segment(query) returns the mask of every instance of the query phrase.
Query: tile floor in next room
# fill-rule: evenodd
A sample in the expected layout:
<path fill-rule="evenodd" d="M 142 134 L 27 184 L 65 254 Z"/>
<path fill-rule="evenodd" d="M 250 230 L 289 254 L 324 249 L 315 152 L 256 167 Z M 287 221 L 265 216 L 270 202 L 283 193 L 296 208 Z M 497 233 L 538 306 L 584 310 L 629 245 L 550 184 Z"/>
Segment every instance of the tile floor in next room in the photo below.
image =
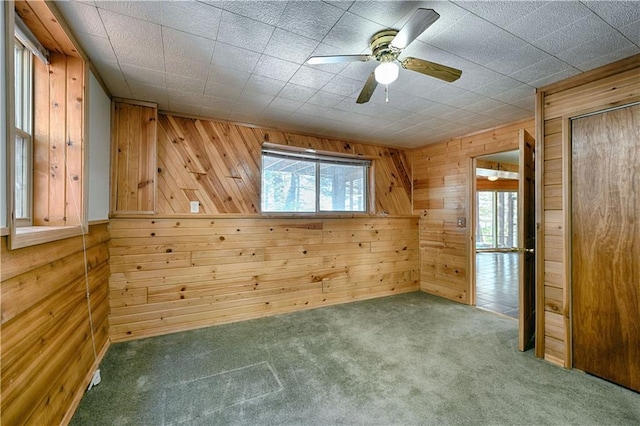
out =
<path fill-rule="evenodd" d="M 504 252 L 483 252 L 476 255 L 476 306 L 479 308 L 503 314 L 517 319 L 519 314 L 518 279 L 518 264 L 519 262 L 518 253 Z"/>

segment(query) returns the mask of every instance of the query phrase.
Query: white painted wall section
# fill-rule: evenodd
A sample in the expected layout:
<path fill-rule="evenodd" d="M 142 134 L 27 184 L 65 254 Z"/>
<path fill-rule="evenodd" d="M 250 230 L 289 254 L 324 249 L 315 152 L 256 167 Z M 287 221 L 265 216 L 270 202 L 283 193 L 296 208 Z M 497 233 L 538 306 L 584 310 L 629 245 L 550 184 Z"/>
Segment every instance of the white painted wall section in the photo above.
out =
<path fill-rule="evenodd" d="M 88 171 L 89 181 L 88 208 L 88 220 L 92 221 L 108 219 L 110 191 L 109 181 L 110 177 L 110 148 L 111 102 L 94 75 L 90 71 L 89 76 L 89 124 L 88 141 L 89 167 Z"/>

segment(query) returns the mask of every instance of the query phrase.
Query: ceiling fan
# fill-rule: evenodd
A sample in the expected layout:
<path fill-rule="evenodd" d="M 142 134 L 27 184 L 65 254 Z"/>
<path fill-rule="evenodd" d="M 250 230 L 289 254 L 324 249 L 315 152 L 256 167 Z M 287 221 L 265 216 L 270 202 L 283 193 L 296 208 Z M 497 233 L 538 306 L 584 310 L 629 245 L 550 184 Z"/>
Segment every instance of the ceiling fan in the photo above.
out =
<path fill-rule="evenodd" d="M 460 70 L 436 63 L 412 57 L 407 57 L 401 60 L 398 59 L 403 50 L 440 17 L 433 9 L 418 8 L 401 30 L 388 29 L 380 31 L 373 35 L 370 42 L 371 54 L 336 55 L 324 56 L 312 56 L 307 60 L 307 64 L 326 64 L 356 62 L 366 62 L 372 59 L 381 62 L 370 75 L 358 97 L 356 102 L 361 104 L 369 101 L 378 84 L 383 84 L 387 85 L 395 81 L 398 77 L 399 69 L 397 62 L 405 69 L 417 72 L 449 82 L 457 80 L 463 74 Z"/>

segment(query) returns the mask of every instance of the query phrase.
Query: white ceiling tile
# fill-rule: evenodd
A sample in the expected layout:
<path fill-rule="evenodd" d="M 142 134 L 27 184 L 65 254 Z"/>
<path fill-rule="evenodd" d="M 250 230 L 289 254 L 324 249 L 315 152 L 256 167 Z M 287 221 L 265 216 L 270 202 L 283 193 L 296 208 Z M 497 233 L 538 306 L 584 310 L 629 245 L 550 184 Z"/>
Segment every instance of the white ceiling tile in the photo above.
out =
<path fill-rule="evenodd" d="M 567 26 L 536 40 L 533 44 L 552 55 L 570 49 L 576 45 L 581 44 L 587 41 L 598 38 L 607 34 L 611 31 L 611 27 L 594 14 L 583 18 Z"/>
<path fill-rule="evenodd" d="M 469 111 L 480 114 L 486 111 L 503 105 L 504 103 L 497 100 L 485 97 L 483 100 L 475 103 L 464 106 L 462 108 Z"/>
<path fill-rule="evenodd" d="M 322 87 L 322 90 L 328 92 L 344 96 L 350 96 L 361 91 L 364 83 L 360 81 L 355 80 L 338 75 L 332 78 L 326 85 Z"/>
<path fill-rule="evenodd" d="M 92 62 L 97 63 L 107 61 L 116 62 L 117 59 L 112 47 L 111 43 L 108 38 L 103 38 L 88 34 L 81 34 L 82 43 L 81 43 L 84 50 L 92 61 Z"/>
<path fill-rule="evenodd" d="M 267 108 L 273 108 L 286 111 L 293 112 L 302 106 L 304 102 L 288 99 L 279 96 L 275 98 Z"/>
<path fill-rule="evenodd" d="M 244 112 L 259 113 L 263 111 L 273 100 L 274 96 L 259 93 L 245 90 L 242 93 L 236 104 L 233 108 L 233 112 Z"/>
<path fill-rule="evenodd" d="M 522 69 L 549 58 L 551 56 L 540 49 L 530 44 L 527 44 L 521 48 L 508 51 L 503 55 L 497 59 L 486 64 L 485 66 L 490 69 L 506 75 L 512 74 Z"/>
<path fill-rule="evenodd" d="M 343 96 L 324 91 L 320 90 L 313 96 L 307 101 L 308 103 L 318 105 L 325 107 L 333 107 L 340 103 L 340 102 L 346 98 Z"/>
<path fill-rule="evenodd" d="M 421 7 L 430 8 L 436 11 L 441 17 L 419 36 L 418 39 L 428 43 L 434 38 L 444 31 L 448 29 L 457 22 L 465 17 L 470 15 L 470 13 L 464 9 L 453 3 L 444 1 L 429 1 L 419 6 Z M 414 12 L 410 11 L 400 20 L 394 24 L 393 28 L 401 29 Z"/>
<path fill-rule="evenodd" d="M 284 30 L 279 28 L 276 28 L 264 52 L 271 56 L 300 64 L 304 63 L 312 54 L 320 42 Z"/>
<path fill-rule="evenodd" d="M 141 66 L 157 70 L 164 70 L 164 64 L 162 52 L 162 45 L 161 26 L 156 24 L 118 14 L 107 10 L 101 9 L 100 14 L 119 62 Z"/>
<path fill-rule="evenodd" d="M 293 77 L 301 66 L 298 64 L 269 56 L 263 54 L 253 70 L 254 74 L 279 80 L 283 81 L 287 81 Z"/>
<path fill-rule="evenodd" d="M 554 57 L 549 57 L 548 59 L 544 60 L 511 75 L 512 78 L 527 84 L 555 73 L 574 68 L 566 63 Z"/>
<path fill-rule="evenodd" d="M 499 26 L 503 27 L 529 14 L 543 6 L 547 2 L 541 1 L 460 1 L 455 3 L 462 8 L 467 10 L 480 17 Z"/>
<path fill-rule="evenodd" d="M 215 46 L 212 64 L 216 66 L 220 66 L 246 72 L 251 72 L 260 58 L 261 54 L 249 50 L 234 46 L 218 41 Z"/>
<path fill-rule="evenodd" d="M 346 11 L 347 10 L 356 2 L 353 1 L 349 1 L 339 0 L 335 1 L 325 0 L 324 2 L 332 5 Z"/>
<path fill-rule="evenodd" d="M 170 103 L 173 102 L 188 105 L 202 106 L 203 96 L 185 92 L 182 90 L 171 89 L 167 89 L 167 96 Z"/>
<path fill-rule="evenodd" d="M 197 94 L 201 96 L 204 93 L 206 81 L 204 80 L 189 78 L 182 75 L 166 74 L 166 85 L 168 89 L 181 90 L 191 93 Z"/>
<path fill-rule="evenodd" d="M 217 35 L 222 11 L 218 8 L 198 2 L 186 1 L 161 1 L 162 25 L 203 37 L 215 40 Z"/>
<path fill-rule="evenodd" d="M 575 67 L 583 71 L 587 71 L 631 56 L 640 53 L 640 48 L 635 45 L 628 46 L 629 47 L 614 51 L 609 52 L 606 54 L 579 64 Z"/>
<path fill-rule="evenodd" d="M 169 107 L 173 113 L 174 112 L 181 114 L 197 116 L 201 116 L 201 107 L 196 105 L 181 104 L 176 102 L 169 101 Z"/>
<path fill-rule="evenodd" d="M 307 87 L 291 83 L 287 83 L 285 87 L 281 91 L 278 96 L 288 99 L 302 102 L 306 102 L 310 98 L 316 93 L 317 89 Z"/>
<path fill-rule="evenodd" d="M 274 27 L 230 12 L 224 11 L 222 14 L 217 40 L 229 44 L 253 51 L 261 53 L 263 52 L 274 30 Z"/>
<path fill-rule="evenodd" d="M 522 86 L 523 82 L 513 78 L 504 76 L 500 76 L 499 78 L 483 86 L 473 89 L 473 91 L 479 94 L 484 95 L 490 98 L 495 96 L 500 93 Z"/>
<path fill-rule="evenodd" d="M 171 55 L 173 56 L 165 56 L 165 71 L 168 73 L 178 75 L 182 75 L 186 77 L 202 80 L 206 80 L 208 76 L 210 66 L 208 62 L 199 60 L 200 57 L 194 59 L 190 57 L 178 56 Z"/>
<path fill-rule="evenodd" d="M 130 84 L 131 92 L 133 99 L 151 102 L 156 102 L 167 101 L 166 90 L 164 87 L 157 87 L 149 85 L 137 84 Z"/>
<path fill-rule="evenodd" d="M 223 84 L 231 86 L 239 86 L 243 87 L 249 79 L 251 75 L 250 73 L 223 67 L 215 67 L 210 70 L 208 78 L 207 83 L 216 84 Z"/>
<path fill-rule="evenodd" d="M 157 24 L 161 24 L 161 10 L 159 2 L 153 1 L 121 1 L 107 0 L 105 1 L 96 1 L 95 4 L 100 8 L 121 14 Z"/>
<path fill-rule="evenodd" d="M 101 61 L 102 62 L 96 63 L 100 76 L 110 90 L 112 95 L 115 96 L 127 98 L 131 97 L 131 93 L 129 86 L 122 73 L 119 65 L 117 62 Z"/>
<path fill-rule="evenodd" d="M 287 119 L 291 116 L 292 112 L 275 108 L 271 108 L 271 105 L 261 113 L 261 118 L 266 119 L 269 126 L 274 127 L 273 122 L 282 122 Z"/>
<path fill-rule="evenodd" d="M 188 57 L 203 62 L 211 63 L 215 44 L 213 40 L 176 30 L 163 26 L 162 33 L 164 52 L 164 58 L 176 56 L 181 57 Z"/>
<path fill-rule="evenodd" d="M 286 7 L 279 21 L 277 26 L 284 29 L 321 42 L 328 32 L 338 21 L 345 11 L 339 8 L 326 3 L 314 1 L 293 1 L 287 3 Z"/>
<path fill-rule="evenodd" d="M 339 72 L 339 75 L 343 77 L 348 78 L 359 81 L 364 85 L 364 84 L 371 73 L 372 73 L 379 63 L 376 61 L 370 61 L 368 62 L 361 62 L 349 63 L 343 70 Z M 400 70 L 401 72 L 404 70 Z"/>
<path fill-rule="evenodd" d="M 584 5 L 614 27 L 618 28 L 640 20 L 640 6 L 637 1 L 588 1 L 584 3 Z"/>
<path fill-rule="evenodd" d="M 327 82 L 331 80 L 334 76 L 333 74 L 308 67 L 302 65 L 291 79 L 291 83 L 304 86 L 313 88 L 318 89 L 322 88 Z"/>
<path fill-rule="evenodd" d="M 229 113 L 237 101 L 224 98 L 220 98 L 215 96 L 211 96 L 205 95 L 202 99 L 202 106 L 207 108 L 221 110 L 225 110 Z"/>
<path fill-rule="evenodd" d="M 510 104 L 514 104 L 519 101 L 523 99 L 535 99 L 535 88 L 531 86 L 525 85 L 521 86 L 498 94 L 492 97 L 499 101 Z"/>
<path fill-rule="evenodd" d="M 207 95 L 234 100 L 234 101 L 238 99 L 242 91 L 244 86 L 240 85 L 233 85 L 221 83 L 216 83 L 208 81 L 205 87 L 205 94 Z"/>
<path fill-rule="evenodd" d="M 267 77 L 256 75 L 251 75 L 245 86 L 244 90 L 247 90 L 255 92 L 274 96 L 278 94 L 286 84 L 284 81 L 273 79 Z"/>
<path fill-rule="evenodd" d="M 640 19 L 627 25 L 621 28 L 620 31 L 634 43 L 638 46 L 640 46 Z"/>
<path fill-rule="evenodd" d="M 97 8 L 88 4 L 68 1 L 69 2 L 58 2 L 57 5 L 60 10 L 64 15 L 67 21 L 73 23 L 73 29 L 77 32 L 81 32 L 95 36 L 106 38 L 108 37 L 105 29 L 99 14 Z"/>
<path fill-rule="evenodd" d="M 213 119 L 224 120 L 228 120 L 229 118 L 230 110 L 211 108 L 204 106 L 201 108 L 200 115 L 206 117 Z"/>
<path fill-rule="evenodd" d="M 392 28 L 395 23 L 403 18 L 406 14 L 415 12 L 419 4 L 416 2 L 384 1 L 368 1 L 357 1 L 349 8 L 349 12 L 356 14 L 369 20 L 377 23 L 387 28 Z"/>
<path fill-rule="evenodd" d="M 580 64 L 585 62 L 585 58 L 589 58 L 593 60 L 599 57 L 608 56 L 611 52 L 615 52 L 632 46 L 636 47 L 628 39 L 616 31 L 604 35 L 594 40 L 589 41 L 582 44 L 574 44 L 574 46 L 557 54 L 557 57 L 574 66 L 579 67 Z"/>
<path fill-rule="evenodd" d="M 532 42 L 542 38 L 555 31 L 587 16 L 593 13 L 581 3 L 573 1 L 552 1 L 545 4 L 540 8 L 526 15 L 506 26 L 508 31 L 527 41 Z"/>
<path fill-rule="evenodd" d="M 271 25 L 275 26 L 278 22 L 287 4 L 285 1 L 235 1 L 219 1 L 209 2 L 228 11 Z"/>
<path fill-rule="evenodd" d="M 141 84 L 146 85 L 160 87 L 166 87 L 165 78 L 165 73 L 160 71 L 126 64 L 121 64 L 120 67 L 126 79 L 129 83 Z"/>
<path fill-rule="evenodd" d="M 385 29 L 385 27 L 376 23 L 349 12 L 346 12 L 327 34 L 323 39 L 323 43 L 334 46 L 338 49 L 341 54 L 357 54 L 363 52 L 370 53 L 369 44 L 372 36 L 379 31 Z"/>
<path fill-rule="evenodd" d="M 563 70 L 552 74 L 545 75 L 541 78 L 528 84 L 536 88 L 542 87 L 576 75 L 581 71 L 575 68 Z"/>

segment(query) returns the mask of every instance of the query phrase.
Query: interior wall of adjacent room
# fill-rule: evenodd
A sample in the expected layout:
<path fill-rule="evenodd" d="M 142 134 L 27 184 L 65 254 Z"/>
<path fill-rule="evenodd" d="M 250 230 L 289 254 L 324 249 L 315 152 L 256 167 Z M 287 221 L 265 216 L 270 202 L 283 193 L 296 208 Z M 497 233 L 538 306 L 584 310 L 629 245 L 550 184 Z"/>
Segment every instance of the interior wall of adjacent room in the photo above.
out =
<path fill-rule="evenodd" d="M 420 288 L 424 291 L 463 303 L 470 303 L 469 279 L 467 271 L 469 263 L 468 232 L 471 222 L 469 197 L 472 180 L 470 158 L 498 152 L 518 149 L 518 141 L 519 129 L 524 129 L 530 134 L 534 134 L 534 120 L 530 119 L 477 134 L 449 140 L 416 149 L 412 152 L 413 160 L 413 213 L 420 215 Z M 458 218 L 466 219 L 466 227 L 457 227 Z"/>

